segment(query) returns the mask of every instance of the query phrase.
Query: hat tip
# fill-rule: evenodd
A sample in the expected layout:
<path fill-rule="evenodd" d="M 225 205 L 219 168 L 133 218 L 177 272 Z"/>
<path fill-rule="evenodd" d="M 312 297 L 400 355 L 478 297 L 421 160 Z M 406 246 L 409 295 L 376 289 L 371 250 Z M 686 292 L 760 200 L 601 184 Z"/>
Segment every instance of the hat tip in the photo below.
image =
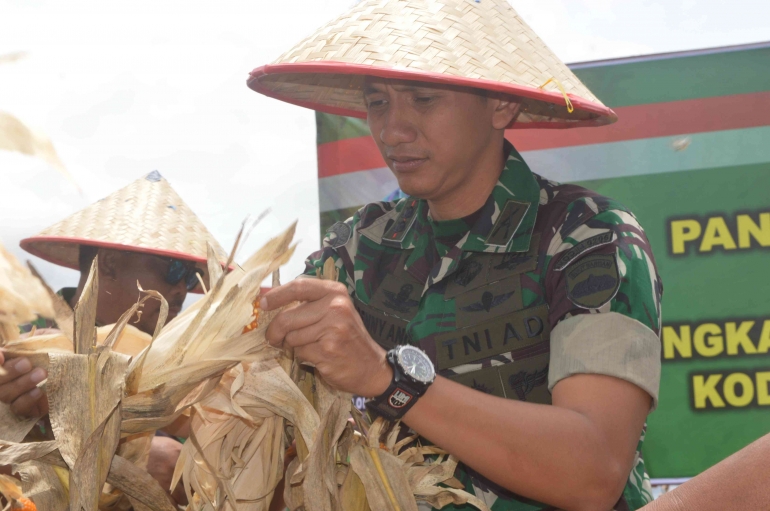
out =
<path fill-rule="evenodd" d="M 146 176 L 145 179 L 151 182 L 155 182 L 159 181 L 163 179 L 161 175 L 157 170 L 154 170 Z"/>

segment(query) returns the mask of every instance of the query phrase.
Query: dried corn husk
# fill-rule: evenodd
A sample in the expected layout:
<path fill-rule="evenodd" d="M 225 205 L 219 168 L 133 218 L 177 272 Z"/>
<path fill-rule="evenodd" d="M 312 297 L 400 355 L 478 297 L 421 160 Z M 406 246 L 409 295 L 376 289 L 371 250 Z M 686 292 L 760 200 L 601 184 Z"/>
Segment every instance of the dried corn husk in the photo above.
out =
<path fill-rule="evenodd" d="M 20 264 L 16 258 L 0 244 L 0 346 L 19 337 L 18 325 L 35 320 L 39 314 L 50 319 L 54 316 L 53 305 L 45 288 L 38 279 L 34 277 L 28 268 Z"/>
<path fill-rule="evenodd" d="M 267 345 L 264 331 L 277 312 L 254 314 L 261 282 L 290 258 L 294 225 L 229 274 L 211 271 L 213 288 L 199 301 L 153 336 L 128 343 L 132 353 L 124 356 L 115 351 L 129 332 L 128 321 L 147 298 L 161 299 L 161 325 L 168 308 L 161 296 L 151 290 L 106 334 L 98 335 L 92 326 L 97 284 L 95 270 L 63 336 L 15 341 L 13 348 L 21 353 L 45 351 L 49 361 L 49 396 L 55 441 L 29 445 L 0 441 L 0 463 L 15 463 L 32 492 L 53 509 L 92 509 L 116 498 L 110 487 L 126 493 L 137 509 L 169 510 L 171 505 L 156 483 L 142 470 L 147 434 L 186 413 L 191 413 L 192 435 L 182 450 L 173 485 L 182 477 L 192 510 L 267 510 L 283 471 L 284 448 L 292 440 L 296 441 L 298 456 L 287 469 L 284 498 L 292 510 L 316 511 L 415 510 L 418 499 L 439 508 L 451 502 L 487 509 L 483 502 L 461 490 L 453 475 L 457 462 L 436 447 L 406 447 L 414 437 L 397 442 L 398 426 L 391 428 L 384 443 L 380 441 L 388 427 L 381 419 L 370 425 L 360 414 L 354 418 L 362 432 L 355 432 L 350 419 L 352 408 L 351 395 L 333 389 L 288 352 Z M 318 276 L 336 279 L 336 269 L 330 260 Z M 67 392 L 85 396 L 89 399 L 65 407 Z M 118 447 L 120 433 L 129 440 Z"/>

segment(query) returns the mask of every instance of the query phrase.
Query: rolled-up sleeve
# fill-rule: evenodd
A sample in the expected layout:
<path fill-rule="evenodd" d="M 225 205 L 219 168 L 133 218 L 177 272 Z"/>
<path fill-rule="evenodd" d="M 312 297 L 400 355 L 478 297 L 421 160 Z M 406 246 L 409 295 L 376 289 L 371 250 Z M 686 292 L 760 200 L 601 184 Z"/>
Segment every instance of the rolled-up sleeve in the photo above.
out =
<path fill-rule="evenodd" d="M 658 335 L 648 327 L 632 318 L 616 312 L 608 312 L 601 314 L 585 314 L 574 316 L 559 322 L 551 334 L 551 354 L 549 370 L 549 391 L 562 379 L 577 374 L 598 374 L 611 376 L 625 380 L 636 385 L 650 394 L 653 399 L 653 409 L 657 408 L 661 367 L 660 358 L 661 349 Z"/>
<path fill-rule="evenodd" d="M 629 381 L 649 393 L 653 400 L 653 409 L 657 406 L 661 367 L 660 355 L 661 349 L 660 338 L 662 286 L 649 242 L 642 228 L 631 213 L 622 209 L 607 209 L 585 217 L 570 226 L 570 230 L 556 229 L 557 235 L 551 244 L 546 279 L 547 297 L 549 304 L 549 321 L 552 327 L 549 375 L 549 390 L 560 381 L 575 374 L 602 374 Z"/>

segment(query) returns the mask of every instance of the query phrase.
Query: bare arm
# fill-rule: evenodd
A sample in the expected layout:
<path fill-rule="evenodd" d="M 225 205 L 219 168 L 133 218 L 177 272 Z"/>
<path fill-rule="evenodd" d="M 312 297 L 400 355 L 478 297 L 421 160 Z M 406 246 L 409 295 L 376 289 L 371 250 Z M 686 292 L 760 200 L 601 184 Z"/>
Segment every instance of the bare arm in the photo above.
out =
<path fill-rule="evenodd" d="M 644 507 L 641 511 L 737 511 L 770 509 L 770 488 L 766 485 L 770 478 L 770 435 L 766 435 L 742 450 L 734 454 L 696 477 Z"/>
<path fill-rule="evenodd" d="M 632 384 L 612 377 L 597 375 L 577 375 L 558 382 L 553 393 L 553 406 L 534 404 L 503 399 L 478 392 L 446 379 L 439 378 L 404 418 L 405 422 L 423 436 L 454 454 L 465 463 L 497 483 L 517 493 L 568 510 L 590 510 L 611 509 L 620 496 L 632 467 L 635 450 L 650 404 L 650 396 Z"/>
<path fill-rule="evenodd" d="M 462 461 L 499 484 L 522 495 L 571 511 L 610 509 L 620 496 L 632 465 L 635 451 L 651 401 L 650 396 L 636 386 L 619 379 L 596 375 L 578 375 L 563 380 L 554 387 L 553 406 L 532 404 L 492 397 L 440 377 L 404 418 L 405 422 L 423 436 L 455 455 Z M 285 343 L 295 347 L 295 354 L 300 358 L 313 363 L 324 378 L 334 387 L 369 397 L 382 394 L 390 383 L 392 372 L 385 360 L 385 352 L 369 336 L 343 285 L 333 282 L 302 279 L 272 290 L 261 305 L 268 311 L 298 300 L 306 302 L 277 316 L 268 328 L 267 339 L 276 346 Z"/>

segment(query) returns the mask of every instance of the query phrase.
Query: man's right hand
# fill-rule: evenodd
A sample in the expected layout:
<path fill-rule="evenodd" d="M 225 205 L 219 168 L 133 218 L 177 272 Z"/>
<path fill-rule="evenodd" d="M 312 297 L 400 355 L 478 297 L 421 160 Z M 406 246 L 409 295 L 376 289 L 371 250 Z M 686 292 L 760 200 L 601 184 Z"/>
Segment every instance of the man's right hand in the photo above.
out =
<path fill-rule="evenodd" d="M 12 412 L 21 417 L 40 417 L 49 413 L 49 407 L 47 397 L 41 389 L 37 388 L 37 384 L 47 378 L 47 372 L 41 368 L 33 368 L 28 358 L 21 357 L 6 361 L 4 352 L 0 349 L 0 398 L 0 402 L 10 405 Z"/>

